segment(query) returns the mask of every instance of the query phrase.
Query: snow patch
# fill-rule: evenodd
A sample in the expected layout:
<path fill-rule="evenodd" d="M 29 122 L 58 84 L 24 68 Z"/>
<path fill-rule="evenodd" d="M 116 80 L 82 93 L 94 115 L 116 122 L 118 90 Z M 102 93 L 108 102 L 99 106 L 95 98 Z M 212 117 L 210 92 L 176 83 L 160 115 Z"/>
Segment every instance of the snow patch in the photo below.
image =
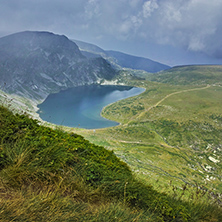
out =
<path fill-rule="evenodd" d="M 118 80 L 114 80 L 110 81 L 108 80 L 104 80 L 104 82 L 100 84 L 103 85 L 126 85 L 123 83 L 118 83 Z"/>
<path fill-rule="evenodd" d="M 51 77 L 44 73 L 40 73 L 40 74 L 42 77 L 51 81 L 53 81 L 53 79 Z"/>
<path fill-rule="evenodd" d="M 44 51 L 45 56 L 48 57 L 51 53 Z"/>
<path fill-rule="evenodd" d="M 57 55 L 60 61 L 66 56 L 63 55 L 59 55 L 57 52 Z"/>

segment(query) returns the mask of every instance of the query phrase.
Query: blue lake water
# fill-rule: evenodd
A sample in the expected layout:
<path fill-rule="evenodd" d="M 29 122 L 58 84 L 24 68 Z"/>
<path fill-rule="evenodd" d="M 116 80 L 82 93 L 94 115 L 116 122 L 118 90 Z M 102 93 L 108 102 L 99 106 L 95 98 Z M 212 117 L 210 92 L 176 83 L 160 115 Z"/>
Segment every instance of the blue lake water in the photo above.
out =
<path fill-rule="evenodd" d="M 44 102 L 38 105 L 39 110 L 38 112 L 41 118 L 45 121 L 60 125 L 90 129 L 104 128 L 118 125 L 118 123 L 113 121 L 108 120 L 102 117 L 100 114 L 103 108 L 107 105 L 122 99 L 137 95 L 145 91 L 145 89 L 141 88 L 125 86 L 103 85 L 92 85 L 86 86 L 77 87 L 62 91 L 58 93 L 49 95 Z"/>

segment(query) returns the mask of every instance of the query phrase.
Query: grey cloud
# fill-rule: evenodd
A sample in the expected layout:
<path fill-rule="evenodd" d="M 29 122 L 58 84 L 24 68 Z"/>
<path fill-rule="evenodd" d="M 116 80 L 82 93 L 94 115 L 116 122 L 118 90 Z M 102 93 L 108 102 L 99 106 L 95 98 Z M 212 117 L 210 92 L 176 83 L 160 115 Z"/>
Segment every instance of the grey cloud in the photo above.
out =
<path fill-rule="evenodd" d="M 214 51 L 218 49 L 221 45 L 221 40 L 215 42 L 214 38 L 220 36 L 221 38 L 221 31 L 219 31 L 222 24 L 222 2 L 219 0 L 201 0 L 177 1 L 170 0 L 159 2 L 158 7 L 153 13 L 152 18 L 151 18 L 155 25 L 154 27 L 144 21 L 144 27 L 143 25 L 142 30 L 146 27 L 152 27 L 152 34 L 159 43 L 166 44 L 180 45 L 181 47 L 185 47 L 189 50 L 194 51 L 198 51 L 203 52 L 207 54 L 211 53 L 214 54 Z M 147 38 L 151 37 L 148 33 Z"/>
<path fill-rule="evenodd" d="M 93 42 L 98 40 L 103 41 L 113 41 L 132 44 L 132 42 L 139 42 L 144 45 L 152 42 L 156 44 L 169 45 L 176 47 L 180 47 L 190 51 L 200 52 L 218 57 L 222 57 L 222 1 L 220 0 L 154 0 L 115 0 L 111 1 L 107 0 L 30 0 L 0 0 L 0 34 L 2 35 L 25 30 L 46 30 L 62 34 L 68 35 L 69 37 L 88 39 Z"/>
<path fill-rule="evenodd" d="M 143 15 L 145 18 L 150 17 L 154 10 L 155 12 L 156 8 L 157 10 L 159 6 L 157 3 L 157 0 L 152 0 L 144 2 L 143 7 Z"/>

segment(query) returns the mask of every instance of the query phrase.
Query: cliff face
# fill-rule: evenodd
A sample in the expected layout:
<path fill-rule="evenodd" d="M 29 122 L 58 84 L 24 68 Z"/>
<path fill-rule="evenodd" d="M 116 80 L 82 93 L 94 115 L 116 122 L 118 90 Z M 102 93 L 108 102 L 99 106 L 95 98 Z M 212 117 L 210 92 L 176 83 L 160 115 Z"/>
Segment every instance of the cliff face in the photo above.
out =
<path fill-rule="evenodd" d="M 104 79 L 109 80 L 113 78 L 116 72 L 104 58 L 93 58 L 89 59 L 82 55 L 77 45 L 66 37 L 47 32 L 23 32 L 0 38 L 0 86 L 2 90 L 8 93 L 13 93 L 36 100 L 43 99 L 50 93 L 56 92 L 62 89 L 81 85 L 97 83 Z"/>

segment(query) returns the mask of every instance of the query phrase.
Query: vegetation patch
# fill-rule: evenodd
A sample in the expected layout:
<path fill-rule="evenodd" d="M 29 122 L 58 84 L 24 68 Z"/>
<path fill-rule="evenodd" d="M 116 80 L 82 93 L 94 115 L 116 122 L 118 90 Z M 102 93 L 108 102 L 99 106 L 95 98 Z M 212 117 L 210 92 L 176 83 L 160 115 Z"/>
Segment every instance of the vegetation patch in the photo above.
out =
<path fill-rule="evenodd" d="M 134 177 L 128 166 L 118 158 L 110 151 L 89 142 L 77 134 L 64 132 L 59 129 L 54 129 L 39 125 L 37 121 L 29 118 L 25 115 L 14 115 L 4 107 L 0 107 L 0 136 L 1 140 L 0 161 L 0 165 L 1 169 L 0 173 L 1 181 L 0 183 L 1 211 L 0 215 L 1 221 L 8 221 L 12 220 L 23 221 L 45 221 L 55 221 L 59 220 L 68 221 L 172 221 L 189 221 L 192 217 L 196 220 L 203 218 L 208 218 L 218 220 L 221 216 L 221 212 L 217 205 L 213 204 L 214 200 L 210 201 L 206 204 L 201 206 L 201 211 L 196 212 L 190 208 L 198 209 L 199 206 L 191 203 L 181 201 L 178 195 L 172 196 L 168 194 L 155 191 L 153 187 L 145 184 Z M 208 211 L 208 215 L 202 213 L 203 209 Z"/>

